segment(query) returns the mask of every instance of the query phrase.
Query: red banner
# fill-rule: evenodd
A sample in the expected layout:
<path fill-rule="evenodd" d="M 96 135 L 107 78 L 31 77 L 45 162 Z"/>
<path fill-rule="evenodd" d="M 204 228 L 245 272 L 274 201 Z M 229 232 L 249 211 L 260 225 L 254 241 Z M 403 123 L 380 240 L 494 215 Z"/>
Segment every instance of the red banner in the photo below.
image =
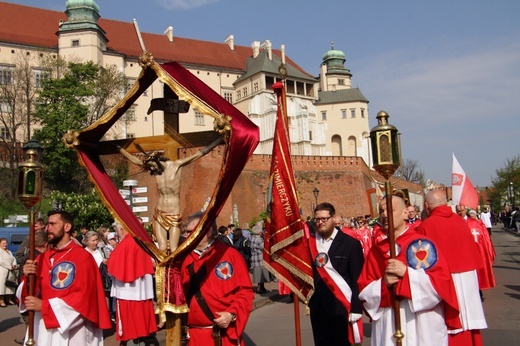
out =
<path fill-rule="evenodd" d="M 273 143 L 273 150 L 271 162 L 266 229 L 264 245 L 264 262 L 269 271 L 273 273 L 278 279 L 289 287 L 302 301 L 307 302 L 313 291 L 313 278 L 311 260 L 305 228 L 305 222 L 301 219 L 296 188 L 291 160 L 285 88 L 282 83 L 278 82 L 272 87 L 277 95 L 278 110 Z"/>

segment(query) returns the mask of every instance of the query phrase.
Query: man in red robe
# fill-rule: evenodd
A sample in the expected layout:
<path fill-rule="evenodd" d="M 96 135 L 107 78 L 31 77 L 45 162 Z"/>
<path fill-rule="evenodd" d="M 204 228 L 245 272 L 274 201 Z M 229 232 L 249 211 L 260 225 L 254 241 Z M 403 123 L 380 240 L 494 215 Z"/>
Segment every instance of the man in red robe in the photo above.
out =
<path fill-rule="evenodd" d="M 247 266 L 242 256 L 236 249 L 223 244 L 215 239 L 217 230 L 216 223 L 191 253 L 187 255 L 182 264 L 181 271 L 181 276 L 189 312 L 187 316 L 187 336 L 189 346 L 201 346 L 216 345 L 216 339 L 220 340 L 222 346 L 245 345 L 242 338 L 252 307 L 254 293 Z M 188 218 L 186 229 L 191 232 L 200 221 L 202 213 L 195 213 Z"/>
<path fill-rule="evenodd" d="M 388 238 L 374 245 L 368 255 L 358 282 L 360 291 L 359 297 L 363 302 L 365 310 L 372 319 L 372 345 L 392 345 L 396 341 L 393 337 L 395 331 L 393 304 L 390 287 L 395 284 L 395 293 L 400 302 L 400 317 L 401 330 L 404 335 L 404 344 L 409 345 L 435 346 L 448 344 L 448 329 L 460 328 L 457 299 L 447 263 L 433 241 L 415 232 L 406 226 L 407 212 L 405 202 L 401 197 L 393 196 L 392 201 L 395 239 L 397 250 L 396 259 L 390 259 L 390 246 Z M 388 230 L 388 218 L 385 198 L 380 202 L 380 221 L 384 228 Z"/>
<path fill-rule="evenodd" d="M 25 277 L 17 292 L 20 299 L 20 311 L 29 310 L 35 311 L 34 330 L 34 339 L 38 346 L 69 345 L 103 345 L 103 329 L 110 329 L 111 325 L 99 270 L 93 257 L 72 239 L 74 224 L 72 217 L 67 211 L 51 211 L 48 215 L 47 240 L 54 247 L 39 256 L 36 261 L 27 260 L 23 270 L 25 275 L 36 274 L 36 296 L 28 296 L 28 292 Z"/>
<path fill-rule="evenodd" d="M 428 236 L 436 243 L 441 253 L 446 257 L 455 286 L 460 310 L 460 318 L 463 330 L 450 332 L 450 346 L 482 345 L 480 329 L 488 328 L 485 317 L 479 293 L 477 271 L 483 264 L 479 256 L 479 252 L 466 223 L 448 207 L 444 190 L 430 190 L 425 197 L 425 209 L 430 214 L 417 229 L 418 233 Z"/>
<path fill-rule="evenodd" d="M 478 218 L 475 210 L 470 210 L 468 213 L 467 223 L 474 240 L 478 247 L 480 256 L 484 262 L 484 266 L 478 269 L 477 272 L 480 290 L 489 289 L 496 286 L 492 265 L 496 255 L 493 245 L 486 227 L 482 221 Z"/>
<path fill-rule="evenodd" d="M 125 344 L 129 340 L 144 338 L 157 331 L 153 300 L 154 295 L 153 286 L 153 277 L 154 271 L 152 259 L 136 242 L 118 222 L 113 225 L 121 241 L 111 254 L 107 264 L 109 273 L 114 278 L 111 291 L 111 296 L 116 298 L 116 339 Z"/>

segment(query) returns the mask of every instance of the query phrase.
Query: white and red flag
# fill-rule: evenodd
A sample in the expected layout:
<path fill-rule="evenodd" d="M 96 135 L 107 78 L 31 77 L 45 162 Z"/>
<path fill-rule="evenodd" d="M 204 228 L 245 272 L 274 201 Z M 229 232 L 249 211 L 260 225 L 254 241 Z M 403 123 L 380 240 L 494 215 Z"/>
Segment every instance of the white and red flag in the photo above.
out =
<path fill-rule="evenodd" d="M 476 210 L 479 202 L 478 194 L 476 190 L 467 176 L 453 153 L 452 178 L 452 197 L 453 205 L 460 205 L 468 207 Z"/>
<path fill-rule="evenodd" d="M 310 253 L 305 230 L 306 224 L 301 218 L 290 152 L 290 146 L 285 89 L 282 82 L 277 82 L 272 87 L 277 96 L 278 109 L 273 144 L 273 151 L 271 161 L 270 179 L 268 195 L 266 226 L 266 233 L 264 237 L 264 263 L 268 270 L 293 291 L 302 301 L 307 302 L 313 292 L 313 276 Z"/>

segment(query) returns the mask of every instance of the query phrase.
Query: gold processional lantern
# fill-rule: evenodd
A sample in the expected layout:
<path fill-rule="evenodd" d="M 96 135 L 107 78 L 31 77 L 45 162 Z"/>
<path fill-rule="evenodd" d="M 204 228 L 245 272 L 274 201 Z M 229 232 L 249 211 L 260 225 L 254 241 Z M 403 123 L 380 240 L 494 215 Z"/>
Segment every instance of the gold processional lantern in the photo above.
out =
<path fill-rule="evenodd" d="M 30 260 L 35 260 L 35 231 L 34 227 L 35 221 L 35 215 L 39 208 L 35 208 L 36 204 L 41 201 L 42 197 L 43 183 L 43 174 L 44 170 L 42 165 L 39 161 L 42 155 L 43 149 L 39 143 L 32 139 L 22 148 L 27 159 L 23 162 L 19 164 L 19 172 L 17 188 L 17 196 L 26 209 L 30 210 L 29 255 Z M 33 346 L 36 344 L 34 340 L 34 311 L 30 309 L 28 317 L 28 337 L 25 346 Z M 35 275 L 30 273 L 28 287 L 30 296 L 34 296 L 35 290 Z"/>
<path fill-rule="evenodd" d="M 42 197 L 43 181 L 43 174 L 44 170 L 42 164 L 39 162 L 43 149 L 39 143 L 36 140 L 32 139 L 22 148 L 26 156 L 27 160 L 19 164 L 19 171 L 17 196 L 24 206 L 28 209 L 30 209 L 40 201 Z"/>
<path fill-rule="evenodd" d="M 394 227 L 392 197 L 392 187 L 389 179 L 400 166 L 400 147 L 398 131 L 396 127 L 388 123 L 389 115 L 384 111 L 380 111 L 377 115 L 378 124 L 371 130 L 370 135 L 373 158 L 373 168 L 385 178 L 386 209 L 388 225 L 388 237 L 390 248 L 390 257 L 396 259 L 395 233 Z M 401 330 L 400 311 L 399 301 L 395 297 L 395 285 L 392 285 L 391 292 L 394 316 L 395 332 L 393 336 L 396 340 L 396 345 L 401 346 L 404 335 Z"/>
<path fill-rule="evenodd" d="M 400 148 L 398 135 L 398 131 L 396 127 L 388 123 L 389 114 L 384 111 L 381 111 L 377 114 L 378 124 L 371 130 L 370 135 L 373 158 L 373 168 L 387 179 L 391 177 L 400 165 Z"/>

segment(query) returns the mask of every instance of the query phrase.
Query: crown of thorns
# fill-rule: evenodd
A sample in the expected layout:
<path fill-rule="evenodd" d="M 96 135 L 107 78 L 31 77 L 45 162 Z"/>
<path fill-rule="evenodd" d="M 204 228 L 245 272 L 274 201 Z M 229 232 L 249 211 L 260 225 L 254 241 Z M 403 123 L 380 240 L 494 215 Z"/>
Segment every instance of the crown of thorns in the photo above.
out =
<path fill-rule="evenodd" d="M 143 169 L 144 171 L 148 171 L 151 175 L 161 175 L 164 171 L 164 166 L 160 163 L 168 160 L 168 158 L 164 157 L 161 152 L 159 152 L 155 151 L 150 154 L 146 154 L 144 159 L 143 162 Z"/>

